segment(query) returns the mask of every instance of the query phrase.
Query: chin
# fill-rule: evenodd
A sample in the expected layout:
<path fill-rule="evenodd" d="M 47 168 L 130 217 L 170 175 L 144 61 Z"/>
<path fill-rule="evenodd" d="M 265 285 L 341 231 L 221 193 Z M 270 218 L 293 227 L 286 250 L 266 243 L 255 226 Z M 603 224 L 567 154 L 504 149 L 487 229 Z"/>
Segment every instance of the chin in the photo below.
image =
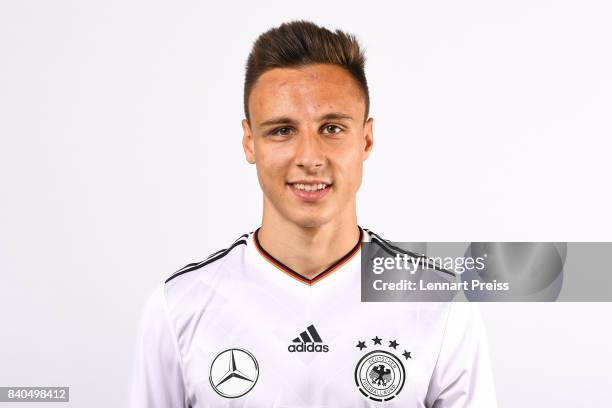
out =
<path fill-rule="evenodd" d="M 322 215 L 316 214 L 303 214 L 301 215 L 296 215 L 289 217 L 292 222 L 302 228 L 314 228 L 322 226 L 326 224 L 331 221 L 333 217 L 327 217 Z"/>

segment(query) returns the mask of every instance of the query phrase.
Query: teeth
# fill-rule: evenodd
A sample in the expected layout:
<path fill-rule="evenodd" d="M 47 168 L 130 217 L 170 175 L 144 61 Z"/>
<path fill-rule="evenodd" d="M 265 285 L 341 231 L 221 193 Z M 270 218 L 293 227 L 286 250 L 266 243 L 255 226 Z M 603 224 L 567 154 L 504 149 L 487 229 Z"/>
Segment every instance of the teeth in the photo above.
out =
<path fill-rule="evenodd" d="M 306 184 L 296 183 L 292 185 L 297 189 L 300 190 L 310 192 L 321 190 L 327 187 L 327 185 L 322 183 L 318 184 Z"/>

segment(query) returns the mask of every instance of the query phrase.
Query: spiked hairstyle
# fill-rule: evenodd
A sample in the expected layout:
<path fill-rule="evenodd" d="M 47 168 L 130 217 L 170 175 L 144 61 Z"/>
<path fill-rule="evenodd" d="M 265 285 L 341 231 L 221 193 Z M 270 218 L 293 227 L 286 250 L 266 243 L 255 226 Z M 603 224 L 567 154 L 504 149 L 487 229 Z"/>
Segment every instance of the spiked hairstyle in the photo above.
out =
<path fill-rule="evenodd" d="M 338 30 L 334 32 L 307 21 L 293 21 L 281 25 L 265 32 L 258 37 L 254 44 L 247 60 L 244 87 L 244 105 L 245 117 L 249 120 L 248 100 L 252 89 L 258 78 L 267 71 L 274 68 L 297 67 L 319 63 L 336 65 L 345 69 L 353 77 L 364 94 L 365 102 L 365 121 L 369 112 L 369 94 L 365 71 L 365 56 L 363 50 L 354 35 Z"/>

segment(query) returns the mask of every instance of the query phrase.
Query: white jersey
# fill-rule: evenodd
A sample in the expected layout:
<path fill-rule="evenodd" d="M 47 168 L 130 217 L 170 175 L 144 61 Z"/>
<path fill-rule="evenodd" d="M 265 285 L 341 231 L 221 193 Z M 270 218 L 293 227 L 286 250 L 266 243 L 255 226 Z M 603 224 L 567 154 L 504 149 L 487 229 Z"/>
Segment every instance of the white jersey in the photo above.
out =
<path fill-rule="evenodd" d="M 229 247 L 210 256 L 202 262 L 188 265 L 172 275 L 152 294 L 145 307 L 139 332 L 129 406 L 135 408 L 272 407 L 376 407 L 493 408 L 497 407 L 483 325 L 476 305 L 471 303 L 409 302 L 397 303 L 366 303 L 360 301 L 360 246 L 378 236 L 361 228 L 361 239 L 349 253 L 313 280 L 305 279 L 267 253 L 258 242 L 257 232 L 243 235 Z"/>

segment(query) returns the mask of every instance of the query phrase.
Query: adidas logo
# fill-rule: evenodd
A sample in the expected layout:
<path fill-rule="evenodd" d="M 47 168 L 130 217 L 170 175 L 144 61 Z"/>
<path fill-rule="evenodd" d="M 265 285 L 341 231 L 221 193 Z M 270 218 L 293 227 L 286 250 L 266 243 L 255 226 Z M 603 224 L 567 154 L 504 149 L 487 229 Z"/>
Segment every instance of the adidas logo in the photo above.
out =
<path fill-rule="evenodd" d="M 299 336 L 292 340 L 292 344 L 288 345 L 288 352 L 328 352 L 329 348 L 327 344 L 322 344 L 323 342 L 314 325 L 307 326 L 307 330 L 302 332 Z"/>

